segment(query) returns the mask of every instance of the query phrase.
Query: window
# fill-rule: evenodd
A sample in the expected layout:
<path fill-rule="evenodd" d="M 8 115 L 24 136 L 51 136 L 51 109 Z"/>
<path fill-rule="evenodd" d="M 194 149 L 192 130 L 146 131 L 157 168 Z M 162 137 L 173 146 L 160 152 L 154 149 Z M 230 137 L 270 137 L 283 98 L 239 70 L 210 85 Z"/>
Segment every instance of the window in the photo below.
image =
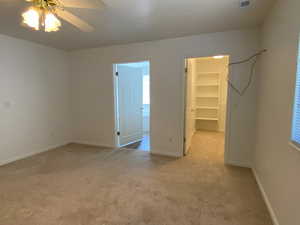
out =
<path fill-rule="evenodd" d="M 296 78 L 295 91 L 294 108 L 293 112 L 292 131 L 292 139 L 293 145 L 294 143 L 299 150 L 300 146 L 300 44 L 299 46 L 299 50 L 297 64 L 297 71 Z"/>

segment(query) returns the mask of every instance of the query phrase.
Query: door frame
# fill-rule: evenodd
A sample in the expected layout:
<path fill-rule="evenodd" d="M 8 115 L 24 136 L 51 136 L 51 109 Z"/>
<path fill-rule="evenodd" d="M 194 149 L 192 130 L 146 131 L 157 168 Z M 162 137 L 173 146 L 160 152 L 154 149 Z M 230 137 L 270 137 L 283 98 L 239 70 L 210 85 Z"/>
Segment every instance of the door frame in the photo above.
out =
<path fill-rule="evenodd" d="M 183 86 L 182 88 L 183 94 L 183 108 L 182 112 L 183 116 L 183 125 L 182 123 L 183 131 L 182 136 L 183 150 L 182 155 L 185 156 L 185 152 L 186 152 L 185 148 L 186 130 L 186 108 L 187 102 L 186 104 L 187 86 L 187 76 L 186 69 L 188 64 L 188 59 L 196 58 L 213 57 L 214 55 L 208 57 L 207 55 L 197 56 L 193 56 L 184 56 L 182 62 L 183 70 L 182 82 L 181 82 Z M 232 90 L 228 85 L 227 90 L 226 112 L 225 125 L 225 133 L 224 154 L 224 162 L 225 164 L 229 164 L 228 159 L 229 159 L 230 149 L 230 144 L 231 118 L 232 114 L 231 110 L 232 94 Z M 221 55 L 228 56 L 229 58 L 229 63 L 231 62 L 230 61 L 231 55 L 227 53 L 222 53 L 218 54 L 218 52 L 216 55 Z M 228 72 L 227 76 L 229 77 L 230 70 L 229 69 L 229 64 L 228 66 Z"/>
<path fill-rule="evenodd" d="M 149 59 L 145 59 L 143 60 L 121 61 L 115 62 L 112 64 L 113 70 L 112 77 L 113 75 L 113 81 L 114 91 L 113 89 L 114 97 L 114 135 L 114 146 L 119 149 L 120 148 L 125 148 L 121 146 L 120 146 L 118 133 L 119 129 L 119 121 L 118 102 L 118 78 L 116 75 L 117 69 L 117 65 L 120 64 L 140 63 L 143 62 L 149 62 L 149 82 L 150 100 L 150 104 L 149 126 L 149 152 L 151 152 L 151 122 L 152 118 L 151 107 L 151 60 Z"/>

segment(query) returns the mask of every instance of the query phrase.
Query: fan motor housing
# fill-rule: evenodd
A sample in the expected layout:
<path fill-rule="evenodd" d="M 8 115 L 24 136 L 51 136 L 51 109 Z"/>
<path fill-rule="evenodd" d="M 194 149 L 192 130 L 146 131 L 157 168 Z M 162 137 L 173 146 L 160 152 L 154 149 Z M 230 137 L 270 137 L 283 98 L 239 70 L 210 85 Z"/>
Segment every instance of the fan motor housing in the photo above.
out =
<path fill-rule="evenodd" d="M 251 1 L 249 0 L 240 0 L 240 7 L 242 8 L 246 8 L 250 6 L 251 5 Z"/>

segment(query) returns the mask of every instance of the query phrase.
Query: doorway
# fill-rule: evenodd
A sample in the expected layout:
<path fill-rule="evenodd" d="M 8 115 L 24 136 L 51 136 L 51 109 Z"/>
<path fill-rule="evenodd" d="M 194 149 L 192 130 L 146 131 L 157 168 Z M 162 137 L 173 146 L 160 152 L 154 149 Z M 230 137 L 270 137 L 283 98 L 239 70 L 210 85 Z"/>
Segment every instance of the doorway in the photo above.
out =
<path fill-rule="evenodd" d="M 145 151 L 150 151 L 150 61 L 141 61 L 143 62 L 138 62 L 114 64 L 115 102 L 115 138 L 117 147 L 142 150 Z"/>
<path fill-rule="evenodd" d="M 215 154 L 224 161 L 225 151 L 225 138 L 228 131 L 226 128 L 227 121 L 228 89 L 228 84 L 227 82 L 228 76 L 229 56 L 220 56 L 193 58 L 188 58 L 185 60 L 186 68 L 185 85 L 186 89 L 185 94 L 185 127 L 184 154 L 186 155 L 193 151 L 201 151 L 201 144 L 210 145 L 202 154 Z M 207 153 L 207 149 L 211 149 L 212 152 Z"/>

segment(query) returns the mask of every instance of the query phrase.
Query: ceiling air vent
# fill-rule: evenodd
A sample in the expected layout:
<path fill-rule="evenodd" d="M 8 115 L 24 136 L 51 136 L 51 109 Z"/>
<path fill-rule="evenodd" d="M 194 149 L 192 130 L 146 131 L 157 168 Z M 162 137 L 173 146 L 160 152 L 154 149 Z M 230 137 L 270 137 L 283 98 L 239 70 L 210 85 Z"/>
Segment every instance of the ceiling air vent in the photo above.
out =
<path fill-rule="evenodd" d="M 245 8 L 250 6 L 251 2 L 250 0 L 240 0 L 240 6 L 241 8 Z"/>

